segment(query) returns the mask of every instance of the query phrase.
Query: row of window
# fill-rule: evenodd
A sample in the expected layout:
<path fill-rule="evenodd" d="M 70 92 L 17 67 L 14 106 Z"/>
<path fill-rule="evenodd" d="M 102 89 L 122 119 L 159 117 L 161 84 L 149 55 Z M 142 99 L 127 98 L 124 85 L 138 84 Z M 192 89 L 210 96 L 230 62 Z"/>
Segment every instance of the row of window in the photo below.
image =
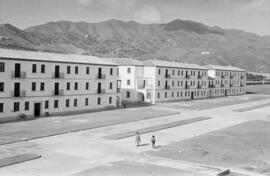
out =
<path fill-rule="evenodd" d="M 206 90 L 200 90 L 202 91 L 197 90 L 199 91 L 187 91 L 181 92 L 183 91 L 177 92 L 176 93 L 176 97 L 182 97 L 199 96 L 206 96 L 207 92 Z M 229 89 L 227 93 L 242 93 L 244 92 L 244 88 L 239 88 L 241 89 L 233 89 L 230 91 Z M 218 89 L 213 92 L 216 94 L 223 94 L 225 93 L 225 89 Z M 164 98 L 168 98 L 168 92 L 164 92 Z M 175 92 L 171 92 L 171 98 L 174 98 L 175 94 Z M 161 94 L 159 91 L 157 94 L 157 98 L 159 99 Z"/>
<path fill-rule="evenodd" d="M 177 70 L 177 74 L 178 76 L 182 75 L 180 76 L 189 75 L 188 72 L 188 70 L 185 71 L 186 73 L 184 74 L 184 70 Z M 206 76 L 207 74 L 207 72 L 205 71 L 198 71 L 197 73 L 198 73 L 197 75 L 200 76 Z M 191 70 L 190 73 L 191 76 L 196 76 L 196 75 L 196 71 L 195 70 Z M 173 68 L 172 72 L 172 75 L 175 75 L 175 70 Z M 168 69 L 166 69 L 165 72 L 166 75 L 169 74 L 168 71 Z M 158 72 L 159 75 L 161 75 L 161 69 L 159 69 Z"/>
<path fill-rule="evenodd" d="M 31 86 L 31 90 L 34 91 L 38 90 L 37 89 L 37 84 L 36 82 L 32 82 Z M 40 82 L 40 91 L 45 91 L 45 84 L 44 82 Z M 3 92 L 4 90 L 4 82 L 0 82 L 0 92 Z M 66 85 L 66 90 L 70 90 L 71 88 L 70 89 L 71 85 L 70 87 L 71 83 L 69 82 L 67 82 Z M 75 82 L 74 85 L 74 90 L 78 90 L 78 82 Z M 85 90 L 89 90 L 89 82 L 86 82 L 85 85 Z M 109 89 L 113 89 L 113 84 L 114 83 L 110 82 L 109 87 Z"/>
<path fill-rule="evenodd" d="M 182 87 L 184 82 L 185 81 L 177 81 L 177 86 L 180 86 L 180 82 Z M 190 86 L 195 86 L 196 85 L 196 81 L 190 81 Z M 201 84 L 202 86 L 206 86 L 206 81 L 202 81 Z M 172 81 L 172 86 L 175 86 L 175 81 Z M 161 84 L 161 81 L 158 81 L 158 86 L 162 85 Z M 168 85 L 168 81 L 165 81 L 165 85 Z M 197 81 L 198 86 L 200 83 L 200 81 Z M 186 80 L 186 84 L 187 86 L 187 82 Z"/>
<path fill-rule="evenodd" d="M 32 64 L 32 73 L 37 73 L 37 64 Z M 72 68 L 71 66 L 66 66 L 66 72 L 67 74 L 71 74 Z M 45 73 L 45 64 L 41 64 L 40 69 L 41 67 L 41 71 L 39 72 L 44 73 Z M 79 74 L 79 68 L 78 66 L 74 66 L 74 72 L 75 74 Z M 90 74 L 90 67 L 87 66 L 85 69 L 85 74 Z M 55 67 L 55 72 L 59 72 L 60 71 L 60 67 L 61 66 L 57 65 Z M 113 75 L 113 68 L 110 68 L 110 75 Z M 99 72 L 101 72 L 102 68 L 99 68 Z"/>
<path fill-rule="evenodd" d="M 237 77 L 241 76 L 245 76 L 245 73 L 237 72 L 228 72 L 216 71 L 216 76 L 230 76 L 228 75 L 233 76 L 239 76 Z"/>
<path fill-rule="evenodd" d="M 20 111 L 20 102 L 14 102 L 13 107 L 13 111 L 15 112 Z M 29 111 L 29 101 L 25 101 L 27 102 L 24 102 L 24 111 Z M 59 106 L 59 100 L 54 100 L 53 102 L 53 106 L 56 110 Z M 71 107 L 71 99 L 66 99 L 65 102 L 65 106 L 67 107 Z M 78 105 L 78 99 L 73 99 L 73 107 L 77 107 Z M 44 107 L 45 109 L 49 109 L 49 100 L 46 100 L 45 103 Z M 4 112 L 4 103 L 0 103 L 0 112 Z M 85 104 L 85 106 L 89 106 L 89 98 L 85 98 L 84 102 Z M 97 100 L 97 105 L 101 105 L 101 97 L 98 97 Z M 109 97 L 108 102 L 110 104 L 112 104 L 112 97 Z"/>

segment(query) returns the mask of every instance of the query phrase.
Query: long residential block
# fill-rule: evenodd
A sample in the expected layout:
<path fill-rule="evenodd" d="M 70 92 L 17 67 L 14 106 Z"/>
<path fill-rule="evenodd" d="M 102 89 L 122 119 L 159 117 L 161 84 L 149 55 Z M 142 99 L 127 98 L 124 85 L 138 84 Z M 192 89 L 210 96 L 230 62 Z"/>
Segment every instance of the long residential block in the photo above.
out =
<path fill-rule="evenodd" d="M 94 56 L 74 55 L 57 54 L 53 53 L 0 49 L 0 121 L 26 117 L 33 117 L 84 112 L 101 109 L 116 107 L 121 105 L 120 85 L 117 81 L 118 77 L 118 71 L 117 64 Z"/>

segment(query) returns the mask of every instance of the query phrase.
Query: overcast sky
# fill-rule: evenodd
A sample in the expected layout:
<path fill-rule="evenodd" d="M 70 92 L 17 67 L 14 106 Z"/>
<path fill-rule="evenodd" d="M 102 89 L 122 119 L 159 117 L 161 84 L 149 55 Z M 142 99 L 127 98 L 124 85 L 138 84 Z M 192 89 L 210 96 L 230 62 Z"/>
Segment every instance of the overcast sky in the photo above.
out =
<path fill-rule="evenodd" d="M 133 20 L 142 23 L 165 23 L 175 19 L 180 19 L 191 20 L 214 26 L 219 26 L 223 28 L 228 28 L 241 29 L 261 35 L 270 35 L 270 0 L 0 0 L 0 23 L 10 23 L 22 29 L 35 25 L 42 24 L 51 21 L 66 20 L 75 21 L 98 22 L 114 18 L 126 21 Z"/>

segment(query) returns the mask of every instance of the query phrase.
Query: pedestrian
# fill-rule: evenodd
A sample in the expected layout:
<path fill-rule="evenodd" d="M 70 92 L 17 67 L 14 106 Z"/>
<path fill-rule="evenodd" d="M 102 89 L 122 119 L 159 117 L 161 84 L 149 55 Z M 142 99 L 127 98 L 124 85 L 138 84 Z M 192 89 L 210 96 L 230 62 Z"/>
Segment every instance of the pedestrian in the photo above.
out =
<path fill-rule="evenodd" d="M 126 108 L 126 104 L 124 103 L 123 102 L 123 107 Z"/>
<path fill-rule="evenodd" d="M 151 138 L 152 148 L 155 148 L 155 145 L 156 139 L 154 135 L 153 134 Z"/>
<path fill-rule="evenodd" d="M 135 141 L 135 145 L 136 143 L 137 147 L 140 145 L 141 140 L 139 132 L 136 132 Z"/>

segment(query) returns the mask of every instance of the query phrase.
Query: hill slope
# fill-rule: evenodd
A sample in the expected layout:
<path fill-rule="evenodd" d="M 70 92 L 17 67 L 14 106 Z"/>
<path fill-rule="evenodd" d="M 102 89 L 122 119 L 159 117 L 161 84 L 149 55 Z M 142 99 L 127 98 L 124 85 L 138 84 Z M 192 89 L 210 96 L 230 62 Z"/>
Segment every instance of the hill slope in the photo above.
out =
<path fill-rule="evenodd" d="M 187 62 L 201 64 L 211 64 L 230 65 L 237 66 L 250 71 L 263 72 L 270 72 L 270 36 L 264 36 L 264 37 L 238 30 L 227 30 L 216 27 L 210 27 L 200 23 L 189 21 L 177 20 L 164 24 L 140 24 L 133 21 L 125 22 L 117 20 L 110 20 L 98 23 L 74 22 L 64 21 L 52 22 L 22 30 L 8 24 L 0 25 L 0 45 L 14 48 L 26 48 L 47 51 L 61 52 L 66 53 L 89 54 L 104 57 L 131 57 L 139 59 L 151 59 L 176 60 L 182 62 Z"/>

